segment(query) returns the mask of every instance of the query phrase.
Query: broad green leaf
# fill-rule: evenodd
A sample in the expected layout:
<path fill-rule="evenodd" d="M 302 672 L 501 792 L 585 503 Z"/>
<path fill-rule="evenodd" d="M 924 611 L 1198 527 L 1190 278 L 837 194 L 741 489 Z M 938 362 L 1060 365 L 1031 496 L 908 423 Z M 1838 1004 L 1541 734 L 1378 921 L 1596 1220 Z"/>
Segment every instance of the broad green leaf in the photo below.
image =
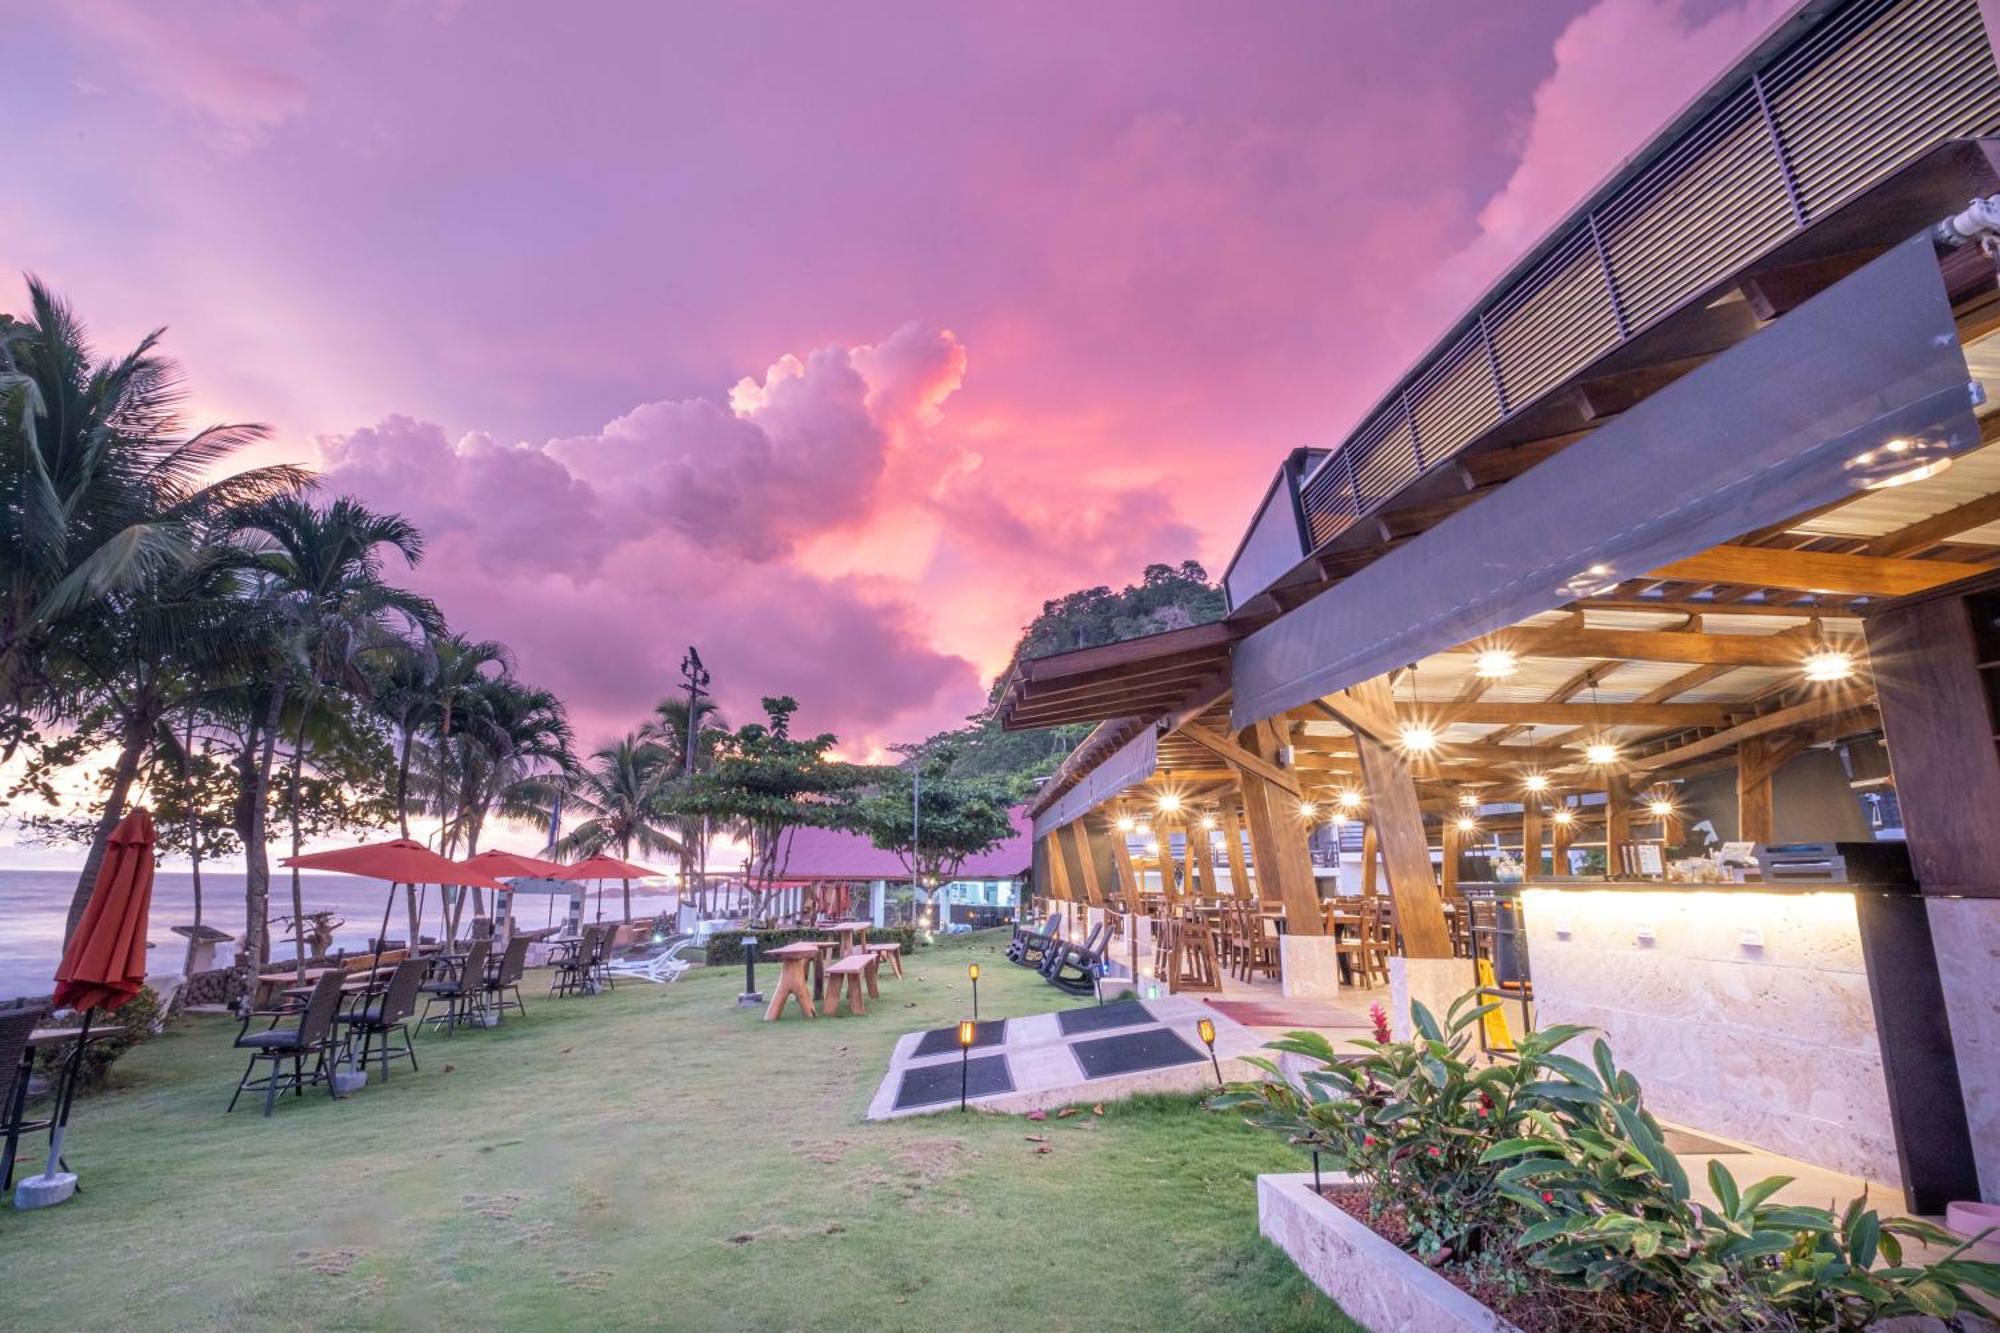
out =
<path fill-rule="evenodd" d="M 1911 1304 L 1924 1313 L 1942 1319 L 1949 1319 L 1956 1313 L 1958 1306 L 1957 1300 L 1948 1288 L 1937 1282 L 1926 1279 L 1911 1283 L 1905 1289 L 1905 1293 Z"/>
<path fill-rule="evenodd" d="M 1708 1169 L 1708 1181 L 1725 1215 L 1733 1219 L 1737 1217 L 1741 1196 L 1732 1175 L 1719 1159 L 1711 1159 Z"/>

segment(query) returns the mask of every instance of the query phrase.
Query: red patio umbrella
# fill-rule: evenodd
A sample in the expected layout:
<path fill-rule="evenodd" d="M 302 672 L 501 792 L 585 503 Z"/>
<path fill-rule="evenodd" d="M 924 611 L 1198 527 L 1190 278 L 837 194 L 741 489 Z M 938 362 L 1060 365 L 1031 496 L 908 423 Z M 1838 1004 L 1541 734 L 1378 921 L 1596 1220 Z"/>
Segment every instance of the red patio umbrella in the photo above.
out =
<path fill-rule="evenodd" d="M 375 941 L 375 962 L 378 967 L 394 898 L 394 885 L 399 883 L 471 886 L 498 890 L 504 886 L 482 870 L 461 865 L 410 839 L 393 840 L 301 855 L 281 860 L 281 865 L 306 869 L 319 869 L 388 881 L 392 887 L 385 900 L 383 921 Z"/>
<path fill-rule="evenodd" d="M 81 1035 L 74 1044 L 62 1085 L 44 1173 L 20 1182 L 16 1206 L 41 1207 L 61 1202 L 76 1191 L 76 1175 L 60 1171 L 61 1152 L 79 1064 L 95 1010 L 114 1011 L 131 1001 L 144 986 L 146 970 L 146 934 L 154 876 L 155 832 L 150 813 L 140 808 L 128 813 L 112 831 L 83 916 L 69 941 L 55 975 L 54 1005 L 82 1011 Z"/>
<path fill-rule="evenodd" d="M 602 919 L 602 902 L 603 880 L 607 878 L 631 879 L 659 877 L 662 872 L 606 855 L 600 854 L 562 868 L 556 878 L 575 880 L 596 879 L 598 883 L 598 920 Z"/>
<path fill-rule="evenodd" d="M 482 852 L 458 862 L 463 867 L 481 870 L 496 877 L 560 878 L 566 867 L 557 862 L 495 849 Z M 511 922 L 511 904 L 509 911 Z"/>

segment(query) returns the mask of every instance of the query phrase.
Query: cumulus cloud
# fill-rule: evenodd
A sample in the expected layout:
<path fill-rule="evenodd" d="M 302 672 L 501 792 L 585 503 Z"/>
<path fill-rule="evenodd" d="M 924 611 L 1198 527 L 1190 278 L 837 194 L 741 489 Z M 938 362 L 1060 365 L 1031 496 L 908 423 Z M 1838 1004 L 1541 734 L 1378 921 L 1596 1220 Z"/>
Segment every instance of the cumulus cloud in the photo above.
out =
<path fill-rule="evenodd" d="M 726 404 L 701 397 L 643 403 L 589 434 L 506 445 L 481 432 L 451 440 L 438 425 L 398 415 L 319 443 L 329 485 L 406 514 L 430 534 L 429 553 L 413 580 L 471 632 L 507 639 L 534 678 L 569 697 L 589 736 L 627 728 L 669 690 L 682 646 L 697 641 L 737 712 L 753 709 L 758 694 L 792 692 L 808 705 L 807 725 L 833 727 L 863 750 L 950 722 L 977 707 L 983 688 L 975 665 L 940 636 L 912 527 L 951 531 L 957 558 L 977 566 L 1002 556 L 1016 573 L 1071 559 L 1080 539 L 1089 565 L 1136 555 L 1135 540 L 1178 558 L 1196 539 L 1161 493 L 1144 487 L 1074 487 L 1040 505 L 1006 499 L 978 477 L 979 457 L 936 431 L 967 370 L 967 351 L 951 332 L 908 323 L 880 342 L 784 356 L 733 386 Z M 857 545 L 879 542 L 895 556 L 869 569 L 826 560 L 826 543 Z"/>

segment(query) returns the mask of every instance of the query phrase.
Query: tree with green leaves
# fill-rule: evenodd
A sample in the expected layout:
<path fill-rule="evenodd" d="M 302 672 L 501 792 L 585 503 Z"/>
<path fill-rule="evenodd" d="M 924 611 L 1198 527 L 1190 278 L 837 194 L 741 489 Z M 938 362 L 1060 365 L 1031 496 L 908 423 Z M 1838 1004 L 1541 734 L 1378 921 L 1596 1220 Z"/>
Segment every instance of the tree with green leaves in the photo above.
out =
<path fill-rule="evenodd" d="M 669 752 L 634 732 L 597 751 L 570 774 L 563 790 L 567 803 L 587 816 L 556 845 L 560 855 L 580 858 L 610 853 L 625 861 L 635 854 L 685 856 L 685 849 L 672 831 L 675 813 L 668 801 L 668 791 L 677 776 Z M 630 880 L 622 880 L 624 921 L 631 920 Z"/>
<path fill-rule="evenodd" d="M 1010 812 L 1015 799 L 1011 784 L 1003 779 L 959 776 L 952 771 L 956 753 L 948 746 L 898 747 L 908 756 L 902 765 L 884 770 L 852 807 L 849 826 L 867 835 L 877 847 L 895 854 L 912 877 L 912 882 L 927 905 L 941 887 L 955 879 L 967 859 L 992 849 L 1014 833 Z"/>
<path fill-rule="evenodd" d="M 690 708 L 686 697 L 669 697 L 656 704 L 653 717 L 641 728 L 641 735 L 666 751 L 666 762 L 681 775 L 673 779 L 676 790 L 688 773 L 711 768 L 716 749 L 729 734 L 727 723 L 718 706 L 710 698 L 700 698 L 692 712 L 693 724 L 690 728 Z M 711 836 L 730 831 L 698 815 L 676 820 L 677 836 L 686 850 L 682 860 L 682 889 L 684 898 L 691 889 L 698 907 L 707 910 L 706 865 Z M 687 762 L 691 729 L 693 749 L 693 763 Z"/>
<path fill-rule="evenodd" d="M 830 758 L 838 738 L 829 732 L 799 739 L 790 735 L 790 723 L 799 703 L 788 695 L 761 699 L 767 721 L 747 724 L 719 739 L 711 767 L 688 778 L 671 800 L 671 809 L 682 818 L 695 817 L 735 826 L 747 840 L 746 878 L 755 910 L 762 913 L 784 875 L 793 831 L 802 827 L 850 827 L 854 795 L 877 774 L 875 769 Z"/>

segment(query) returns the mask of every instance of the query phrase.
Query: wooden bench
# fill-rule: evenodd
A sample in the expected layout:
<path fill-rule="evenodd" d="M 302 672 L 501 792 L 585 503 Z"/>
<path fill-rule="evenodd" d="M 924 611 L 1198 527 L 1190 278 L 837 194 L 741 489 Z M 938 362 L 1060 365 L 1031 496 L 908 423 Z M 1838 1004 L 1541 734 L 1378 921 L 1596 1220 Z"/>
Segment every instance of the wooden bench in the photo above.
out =
<path fill-rule="evenodd" d="M 858 953 L 841 959 L 827 966 L 826 975 L 829 981 L 828 994 L 822 1013 L 830 1016 L 839 1010 L 843 985 L 848 1012 L 853 1015 L 866 1015 L 864 987 L 868 986 L 875 964 L 873 954 Z"/>
<path fill-rule="evenodd" d="M 891 965 L 894 975 L 900 979 L 903 975 L 900 943 L 892 942 L 876 942 L 863 945 L 864 949 L 875 957 L 878 964 L 885 961 Z"/>

